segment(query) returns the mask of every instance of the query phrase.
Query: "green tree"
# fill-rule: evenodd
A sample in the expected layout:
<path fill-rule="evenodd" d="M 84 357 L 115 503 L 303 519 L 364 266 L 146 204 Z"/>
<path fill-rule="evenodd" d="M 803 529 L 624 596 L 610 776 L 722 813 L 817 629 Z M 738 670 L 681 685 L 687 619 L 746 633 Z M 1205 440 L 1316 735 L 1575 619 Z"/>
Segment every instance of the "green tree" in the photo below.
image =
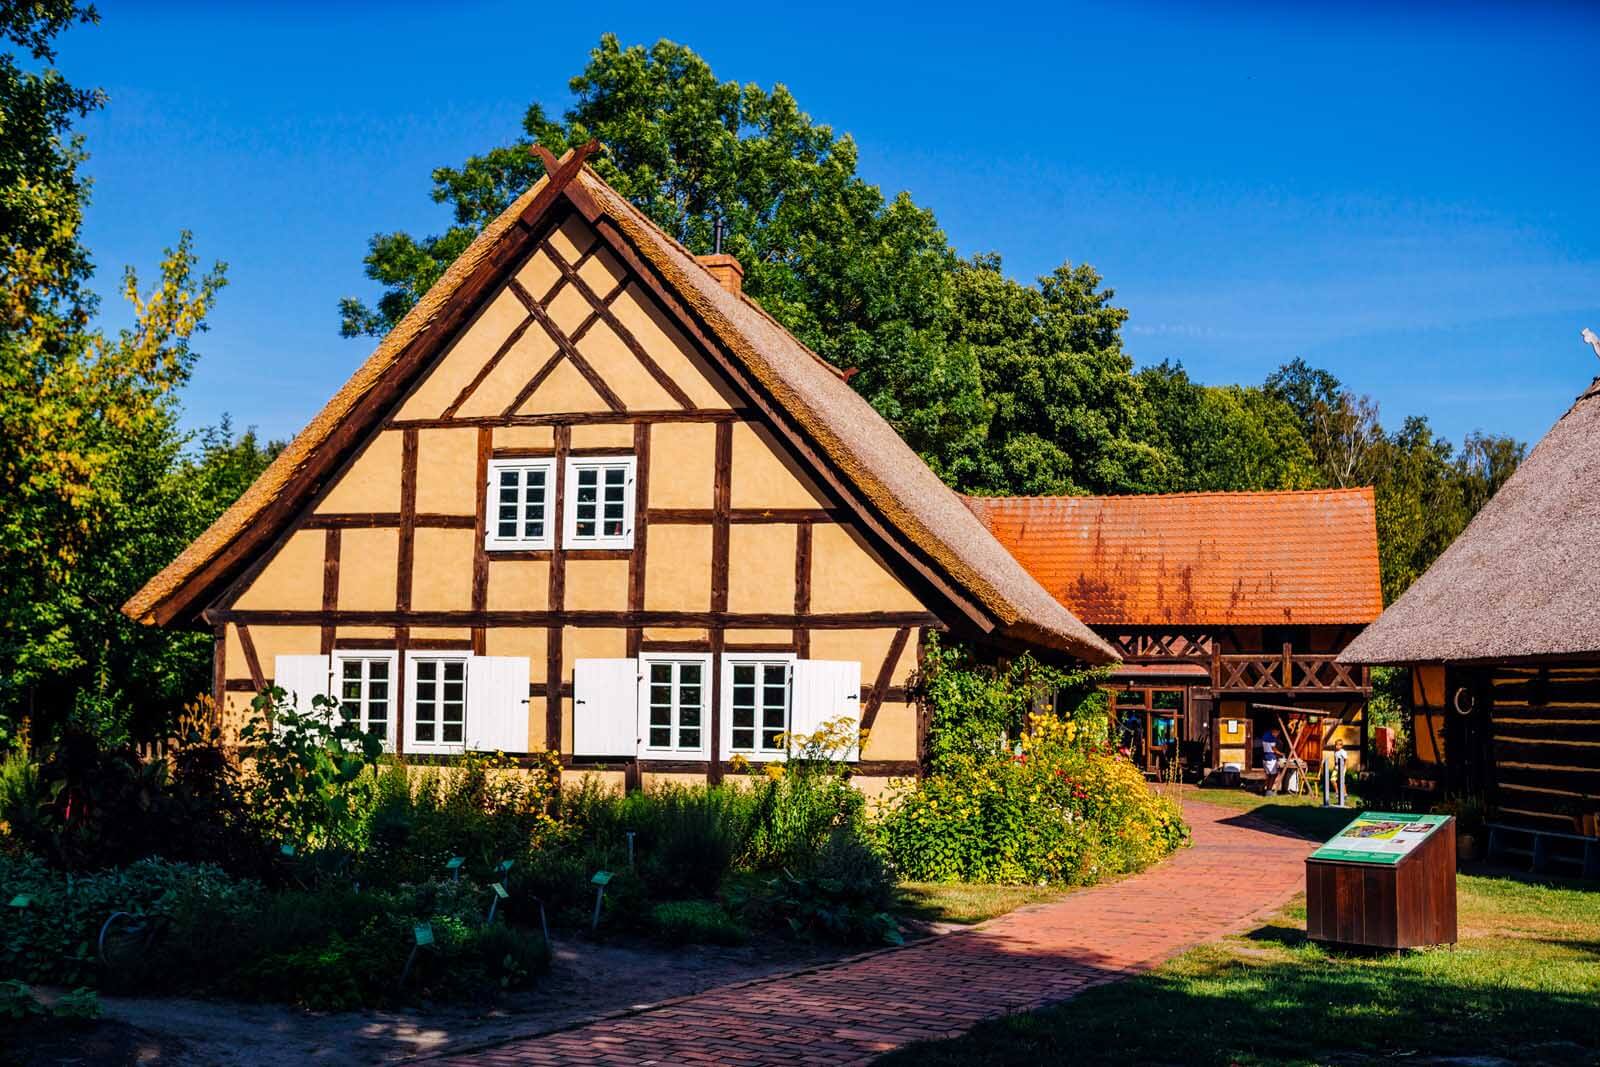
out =
<path fill-rule="evenodd" d="M 933 217 L 904 194 L 890 199 L 858 176 L 854 141 L 810 120 L 786 88 L 718 81 L 706 62 L 685 46 L 662 40 L 649 48 L 623 47 L 608 33 L 570 84 L 576 101 L 559 121 L 536 102 L 524 114 L 521 139 L 433 173 L 434 201 L 452 206 L 454 226 L 422 240 L 401 232 L 375 235 L 366 258 L 366 274 L 386 288 L 373 306 L 349 297 L 340 303 L 344 334 L 380 334 L 390 329 L 482 228 L 544 171 L 530 147 L 537 142 L 556 152 L 597 137 L 607 149 L 592 164 L 619 191 L 693 252 L 711 252 L 714 219 L 725 221 L 724 247 L 745 266 L 745 291 L 830 363 L 858 371 L 852 383 L 941 470 L 962 471 L 962 456 L 975 447 L 987 415 L 971 360 L 944 344 L 954 255 Z"/>
<path fill-rule="evenodd" d="M 970 352 L 979 368 L 985 397 L 995 410 L 988 429 L 985 463 L 960 480 L 968 491 L 1029 494 L 1146 491 L 1161 483 L 1168 457 L 1134 435 L 1141 415 L 1141 392 L 1131 376 L 1132 363 L 1121 347 L 1120 330 L 1128 312 L 1111 304 L 1114 295 L 1091 266 L 1064 264 L 1030 287 L 1003 275 L 1000 256 L 991 252 L 964 263 L 956 276 L 952 344 Z"/>
<path fill-rule="evenodd" d="M 28 51 L 34 70 L 8 51 L 0 59 L 0 264 L 6 297 L 0 307 L 0 665 L 0 737 L 31 715 L 44 734 L 73 715 L 125 729 L 146 706 L 180 697 L 175 678 L 194 674 L 194 656 L 171 658 L 169 642 L 138 633 L 117 612 L 122 601 L 194 533 L 195 511 L 172 481 L 183 441 L 176 428 L 176 390 L 187 380 L 195 358 L 189 340 L 200 331 L 224 276 L 221 265 L 201 273 L 186 232 L 161 261 L 159 278 L 146 291 L 130 269 L 121 287 L 134 312 L 134 325 L 112 336 L 92 327 L 91 259 L 79 236 L 90 185 L 78 169 L 86 156 L 71 124 L 105 102 L 103 93 L 71 86 L 51 64 L 55 36 L 71 24 L 97 21 L 92 8 L 50 0 L 0 9 L 0 36 Z"/>
<path fill-rule="evenodd" d="M 1181 365 L 1165 362 L 1141 370 L 1136 377 L 1148 410 L 1141 437 L 1171 459 L 1159 488 L 1163 491 L 1219 491 L 1305 489 L 1321 484 L 1321 472 L 1293 405 L 1265 387 L 1207 386 L 1193 381 Z"/>
<path fill-rule="evenodd" d="M 1297 359 L 1284 365 L 1266 380 L 1265 390 L 1292 408 L 1324 484 L 1338 486 L 1373 485 L 1384 603 L 1390 603 L 1415 581 L 1465 528 L 1475 514 L 1514 471 L 1526 452 L 1525 446 L 1509 437 L 1473 433 L 1457 449 L 1436 435 L 1425 417 L 1411 415 L 1393 434 L 1383 431 L 1377 406 L 1370 398 L 1353 395 L 1334 375 Z"/>

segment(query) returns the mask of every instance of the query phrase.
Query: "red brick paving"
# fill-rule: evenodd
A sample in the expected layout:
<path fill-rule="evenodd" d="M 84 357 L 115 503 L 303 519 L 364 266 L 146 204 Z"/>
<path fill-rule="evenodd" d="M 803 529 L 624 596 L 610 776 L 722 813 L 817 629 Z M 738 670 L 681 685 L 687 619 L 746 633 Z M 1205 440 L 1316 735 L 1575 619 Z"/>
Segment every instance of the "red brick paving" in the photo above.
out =
<path fill-rule="evenodd" d="M 981 1020 L 1062 1001 L 1090 987 L 1141 972 L 1198 943 L 1247 928 L 1303 888 L 1305 857 L 1313 845 L 1232 809 L 1186 800 L 1184 812 L 1193 830 L 1194 845 L 1139 876 L 1072 894 L 1059 902 L 1022 909 L 967 930 L 805 971 L 754 980 L 566 1030 L 450 1057 L 443 1064 L 477 1067 L 589 1064 L 847 1064 L 867 1062 L 889 1049 L 918 1040 L 957 1036 Z"/>

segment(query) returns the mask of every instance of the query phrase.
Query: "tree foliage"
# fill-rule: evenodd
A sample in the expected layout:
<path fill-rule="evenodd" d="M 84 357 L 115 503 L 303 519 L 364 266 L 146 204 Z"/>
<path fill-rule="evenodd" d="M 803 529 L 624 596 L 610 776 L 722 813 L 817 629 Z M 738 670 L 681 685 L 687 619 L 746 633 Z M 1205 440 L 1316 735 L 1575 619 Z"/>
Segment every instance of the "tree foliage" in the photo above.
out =
<path fill-rule="evenodd" d="M 452 208 L 453 225 L 435 236 L 383 233 L 372 238 L 365 270 L 384 290 L 372 306 L 350 297 L 340 303 L 345 334 L 385 333 L 483 227 L 543 173 L 533 143 L 558 153 L 595 137 L 606 147 L 593 164 L 614 187 L 693 252 L 711 251 L 714 220 L 726 223 L 725 248 L 746 266 L 745 291 L 834 366 L 857 371 L 850 381 L 950 485 L 965 492 L 1041 494 L 1297 489 L 1371 484 L 1377 486 L 1384 592 L 1392 599 L 1430 563 L 1520 460 L 1523 446 L 1506 438 L 1474 436 L 1457 452 L 1416 418 L 1386 434 L 1371 399 L 1348 390 L 1330 373 L 1296 358 L 1259 385 L 1211 386 L 1192 381 L 1180 365 L 1164 363 L 1135 372 L 1120 335 L 1128 315 L 1091 265 L 1069 261 L 1030 283 L 1008 277 L 997 253 L 958 257 L 932 214 L 903 192 L 890 198 L 858 176 L 856 143 L 806 115 L 787 88 L 721 81 L 694 51 L 669 41 L 627 48 L 606 34 L 570 83 L 575 102 L 558 120 L 537 102 L 528 107 L 515 140 L 433 173 L 433 199 Z"/>
<path fill-rule="evenodd" d="M 0 275 L 4 282 L 0 313 L 0 664 L 0 739 L 30 715 L 45 734 L 74 717 L 115 738 L 149 716 L 172 713 L 199 689 L 205 675 L 203 643 L 192 635 L 163 635 L 140 629 L 118 615 L 118 607 L 144 579 L 167 562 L 241 490 L 242 468 L 255 471 L 266 456 L 251 435 L 235 441 L 226 427 L 195 443 L 179 431 L 176 397 L 197 358 L 191 346 L 225 280 L 222 264 L 201 271 L 187 232 L 166 253 L 148 286 L 129 268 L 120 289 L 133 310 L 133 325 L 112 335 L 93 326 L 92 258 L 79 237 L 90 185 L 79 169 L 86 156 L 71 124 L 105 103 L 101 91 L 74 87 L 52 68 L 54 36 L 70 25 L 97 21 L 92 8 L 52 0 L 0 10 L 0 35 L 28 51 L 28 62 L 8 52 L 0 60 Z"/>

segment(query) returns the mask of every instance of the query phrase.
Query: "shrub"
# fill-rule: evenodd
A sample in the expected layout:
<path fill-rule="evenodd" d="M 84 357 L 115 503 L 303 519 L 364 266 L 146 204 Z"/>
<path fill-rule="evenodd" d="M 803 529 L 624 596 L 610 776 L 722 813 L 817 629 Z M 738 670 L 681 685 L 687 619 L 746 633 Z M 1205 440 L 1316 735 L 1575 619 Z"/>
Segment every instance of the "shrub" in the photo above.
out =
<path fill-rule="evenodd" d="M 714 894 L 731 868 L 745 836 L 748 807 L 736 791 L 716 788 L 669 787 L 630 794 L 624 801 L 624 825 L 636 831 L 636 858 L 647 892 L 653 896 L 675 898 L 694 896 L 707 897 Z"/>
<path fill-rule="evenodd" d="M 524 772 L 506 772 L 496 758 L 469 753 L 458 766 L 415 770 L 401 763 L 391 763 L 375 772 L 370 801 L 355 839 L 362 847 L 355 871 L 365 884 L 392 885 L 435 877 L 450 857 L 464 857 L 466 873 L 485 881 L 494 880 L 500 861 L 524 862 L 539 842 L 559 830 L 550 814 L 555 780 L 552 763 Z"/>
<path fill-rule="evenodd" d="M 241 743 L 253 746 L 253 767 L 247 785 L 254 812 L 269 833 L 300 848 L 354 845 L 374 780 L 371 772 L 382 752 L 382 741 L 339 713 L 337 701 L 321 695 L 312 698 L 312 708 L 298 711 L 283 688 L 271 687 L 253 699 L 254 718 L 240 730 Z"/>
<path fill-rule="evenodd" d="M 125 869 L 75 877 L 51 870 L 37 859 L 0 860 L 0 895 L 29 894 L 30 905 L 13 911 L 0 938 L 0 979 L 235 995 L 295 1002 L 323 1010 L 385 1004 L 403 994 L 397 984 L 418 922 L 434 923 L 437 947 L 419 955 L 419 968 L 404 992 L 456 997 L 480 992 L 486 984 L 509 988 L 526 983 L 547 965 L 548 950 L 540 936 L 503 924 L 483 927 L 490 891 L 472 880 L 439 880 L 359 893 L 348 883 L 270 893 L 258 882 L 231 879 L 218 868 L 144 860 Z M 99 930 L 113 911 L 127 911 L 159 931 L 115 970 L 97 956 Z"/>
<path fill-rule="evenodd" d="M 786 773 L 782 778 L 765 780 L 751 787 L 752 812 L 742 858 L 743 865 L 760 870 L 809 870 L 817 855 L 836 829 L 862 827 L 865 817 L 865 801 L 862 794 L 836 773 Z"/>
<path fill-rule="evenodd" d="M 656 935 L 673 944 L 697 944 L 738 945 L 747 940 L 747 929 L 730 916 L 721 905 L 706 901 L 669 901 L 657 905 L 651 910 L 650 923 Z"/>
<path fill-rule="evenodd" d="M 1075 724 L 1050 717 L 1033 716 L 1020 755 L 979 760 L 965 757 L 948 759 L 944 769 L 896 797 L 880 828 L 889 855 L 901 876 L 926 881 L 968 881 L 1010 884 L 1089 884 L 1104 876 L 1142 869 L 1182 844 L 1188 834 L 1177 805 L 1153 793 L 1136 767 L 1102 748 L 1079 746 Z"/>
<path fill-rule="evenodd" d="M 1025 733 L 1030 712 L 1045 702 L 1064 708 L 1084 741 L 1103 741 L 1105 696 L 1098 686 L 1108 674 L 1103 668 L 1069 672 L 1040 661 L 1026 653 L 998 662 L 983 660 L 971 646 L 943 641 L 935 634 L 930 634 L 916 684 L 930 711 L 929 756 L 932 771 L 939 773 L 956 767 L 963 761 L 983 761 L 1011 753 L 1012 745 Z"/>

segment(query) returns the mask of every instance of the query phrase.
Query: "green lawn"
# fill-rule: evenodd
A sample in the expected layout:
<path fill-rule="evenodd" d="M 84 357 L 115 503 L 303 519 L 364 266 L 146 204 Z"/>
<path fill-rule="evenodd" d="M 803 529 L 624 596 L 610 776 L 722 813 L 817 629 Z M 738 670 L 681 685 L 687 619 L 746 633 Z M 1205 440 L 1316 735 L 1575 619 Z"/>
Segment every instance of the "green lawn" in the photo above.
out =
<path fill-rule="evenodd" d="M 899 884 L 896 913 L 910 918 L 931 921 L 973 924 L 1005 913 L 1026 905 L 1054 901 L 1072 890 L 1060 887 L 1010 886 L 963 883 L 927 883 L 905 882 Z"/>
<path fill-rule="evenodd" d="M 1435 1056 L 1482 1057 L 1470 1063 L 1600 1064 L 1600 888 L 1591 883 L 1534 881 L 1513 877 L 1461 876 L 1458 882 L 1460 945 L 1401 954 L 1359 954 L 1328 950 L 1304 940 L 1304 903 L 1287 908 L 1275 921 L 1251 933 L 1192 950 L 1148 975 L 1093 990 L 1059 1007 L 984 1024 L 959 1040 L 911 1046 L 880 1062 L 905 1065 L 1006 1064 L 1288 1064 L 1428 1062 Z"/>
<path fill-rule="evenodd" d="M 1248 811 L 1265 819 L 1318 840 L 1324 840 L 1334 835 L 1353 819 L 1362 806 L 1358 797 L 1348 797 L 1348 808 L 1324 807 L 1316 797 L 1278 795 L 1266 797 L 1245 789 L 1212 789 L 1186 789 L 1184 798 Z"/>

